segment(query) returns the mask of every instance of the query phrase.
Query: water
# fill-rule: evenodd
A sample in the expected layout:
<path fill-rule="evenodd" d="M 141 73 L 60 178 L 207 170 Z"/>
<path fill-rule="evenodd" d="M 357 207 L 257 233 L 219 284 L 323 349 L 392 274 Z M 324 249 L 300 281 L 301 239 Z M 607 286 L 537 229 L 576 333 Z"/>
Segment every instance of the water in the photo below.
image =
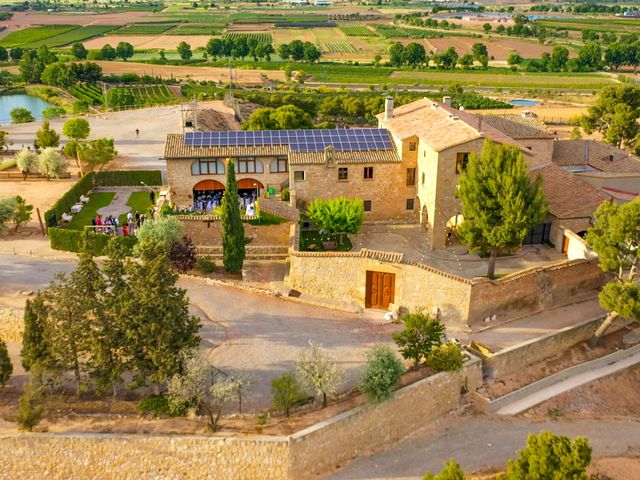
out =
<path fill-rule="evenodd" d="M 11 123 L 10 111 L 15 108 L 20 107 L 27 108 L 37 120 L 42 120 L 42 112 L 47 108 L 53 107 L 55 106 L 39 98 L 23 94 L 13 94 L 9 95 L 0 95 L 0 125 Z"/>
<path fill-rule="evenodd" d="M 508 101 L 509 104 L 516 106 L 534 106 L 539 104 L 540 102 L 539 101 L 522 99 L 516 99 Z"/>

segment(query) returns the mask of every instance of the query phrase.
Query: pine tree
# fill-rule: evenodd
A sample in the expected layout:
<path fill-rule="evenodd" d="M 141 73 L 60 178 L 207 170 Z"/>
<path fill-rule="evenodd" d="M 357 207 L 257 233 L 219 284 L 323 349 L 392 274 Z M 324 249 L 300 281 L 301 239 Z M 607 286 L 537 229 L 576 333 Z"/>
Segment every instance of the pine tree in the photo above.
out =
<path fill-rule="evenodd" d="M 32 300 L 27 299 L 25 306 L 24 319 L 24 329 L 21 356 L 21 362 L 25 370 L 29 372 L 33 365 L 38 364 L 46 367 L 51 361 L 51 355 L 45 333 L 47 315 L 44 294 L 39 292 Z"/>
<path fill-rule="evenodd" d="M 487 277 L 494 278 L 495 260 L 499 249 L 515 249 L 519 247 L 527 234 L 535 225 L 543 221 L 547 214 L 547 203 L 542 190 L 540 175 L 533 184 L 528 176 L 527 166 L 519 149 L 515 146 L 495 144 L 489 140 L 485 140 L 480 156 L 471 153 L 467 167 L 461 174 L 459 192 L 464 220 L 457 231 L 461 241 L 473 250 L 490 256 Z"/>
<path fill-rule="evenodd" d="M 49 147 L 58 147 L 60 138 L 58 133 L 50 127 L 49 121 L 45 121 L 42 126 L 41 129 L 36 132 L 36 139 L 33 145 L 37 148 L 43 149 Z"/>
<path fill-rule="evenodd" d="M 123 315 L 125 319 L 124 343 L 123 347 L 130 360 L 129 365 L 135 376 L 135 384 L 142 385 L 148 381 L 161 382 L 179 372 L 182 365 L 181 350 L 197 347 L 199 340 L 197 333 L 200 326 L 199 320 L 190 314 L 185 290 L 176 287 L 178 276 L 171 266 L 167 253 L 160 247 L 153 244 L 146 244 L 149 250 L 141 255 L 142 259 L 140 263 L 129 262 L 127 270 L 130 289 L 126 297 Z"/>
<path fill-rule="evenodd" d="M 245 257 L 245 246 L 246 242 L 244 232 L 244 228 L 240 216 L 238 201 L 237 186 L 233 160 L 227 163 L 227 172 L 226 187 L 222 201 L 222 211 L 221 215 L 222 231 L 223 255 L 223 263 L 225 271 L 234 273 L 239 272 L 242 268 Z"/>
<path fill-rule="evenodd" d="M 0 338 L 0 388 L 4 386 L 6 382 L 8 382 L 13 372 L 13 367 L 10 359 L 8 353 L 7 347 L 4 341 Z"/>

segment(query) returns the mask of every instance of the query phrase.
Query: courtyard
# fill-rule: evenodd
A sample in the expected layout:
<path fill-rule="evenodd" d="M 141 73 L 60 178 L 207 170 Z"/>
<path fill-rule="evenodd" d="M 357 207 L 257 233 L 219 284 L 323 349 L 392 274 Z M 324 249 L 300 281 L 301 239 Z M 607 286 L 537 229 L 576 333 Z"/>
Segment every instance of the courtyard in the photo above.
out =
<path fill-rule="evenodd" d="M 353 245 L 353 251 L 358 251 L 364 248 L 368 249 L 402 253 L 405 261 L 427 265 L 442 271 L 468 278 L 486 276 L 488 260 L 468 251 L 466 247 L 455 243 L 444 250 L 429 250 L 427 243 L 427 237 L 425 229 L 420 224 L 365 224 L 360 234 L 350 237 Z M 519 251 L 507 256 L 499 256 L 496 261 L 496 274 L 500 276 L 521 271 L 528 268 L 552 264 L 567 259 L 564 255 L 555 249 L 545 245 L 524 245 Z"/>

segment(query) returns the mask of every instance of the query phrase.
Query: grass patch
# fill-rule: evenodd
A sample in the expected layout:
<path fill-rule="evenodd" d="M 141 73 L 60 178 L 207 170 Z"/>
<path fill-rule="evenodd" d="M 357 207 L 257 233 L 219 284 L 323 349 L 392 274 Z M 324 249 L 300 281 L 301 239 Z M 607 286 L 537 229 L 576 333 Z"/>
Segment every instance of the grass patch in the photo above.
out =
<path fill-rule="evenodd" d="M 346 234 L 342 236 L 342 244 L 340 244 L 340 235 L 324 236 L 324 239 L 317 230 L 303 230 L 300 235 L 300 250 L 305 251 L 325 251 L 322 244 L 323 241 L 332 241 L 337 242 L 338 245 L 336 251 L 349 251 L 353 248 L 351 242 Z M 308 247 L 312 246 L 312 248 Z"/>
<path fill-rule="evenodd" d="M 31 27 L 19 30 L 11 33 L 5 37 L 0 42 L 0 46 L 9 47 L 23 47 L 30 46 L 45 39 L 66 33 L 79 28 L 77 25 L 50 25 L 46 26 Z"/>
<path fill-rule="evenodd" d="M 58 47 L 71 44 L 71 43 L 84 41 L 94 37 L 100 36 L 117 28 L 120 28 L 117 26 L 101 25 L 91 25 L 89 26 L 85 26 L 63 33 L 29 44 L 29 47 L 35 48 L 44 45 L 51 47 Z"/>
<path fill-rule="evenodd" d="M 127 202 L 127 205 L 131 207 L 130 212 L 134 213 L 136 211 L 149 217 L 149 211 L 152 206 L 150 198 L 150 192 L 133 192 L 132 193 Z M 127 212 L 120 215 L 119 218 L 120 225 L 124 225 L 127 220 Z"/>
<path fill-rule="evenodd" d="M 252 225 L 263 225 L 261 226 L 270 225 L 276 225 L 288 222 L 288 220 L 282 217 L 274 215 L 264 211 L 260 211 L 260 218 L 256 220 L 247 220 L 245 223 Z"/>
<path fill-rule="evenodd" d="M 94 193 L 90 196 L 90 200 L 82 209 L 79 213 L 73 215 L 73 220 L 66 225 L 66 228 L 83 231 L 86 225 L 91 225 L 91 220 L 97 216 L 97 210 L 106 206 L 110 205 L 115 195 L 115 192 L 102 192 L 100 193 Z"/>
<path fill-rule="evenodd" d="M 6 159 L 0 159 L 0 171 L 3 171 L 10 168 L 14 167 L 16 164 L 16 160 L 13 158 L 8 158 Z"/>

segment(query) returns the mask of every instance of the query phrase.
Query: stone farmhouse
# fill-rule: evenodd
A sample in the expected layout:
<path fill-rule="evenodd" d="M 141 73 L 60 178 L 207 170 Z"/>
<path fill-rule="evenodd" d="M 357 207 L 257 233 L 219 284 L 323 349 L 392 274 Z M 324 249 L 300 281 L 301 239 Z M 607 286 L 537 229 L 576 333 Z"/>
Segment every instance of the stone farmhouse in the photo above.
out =
<path fill-rule="evenodd" d="M 302 209 L 315 198 L 333 198 L 341 195 L 362 198 L 365 209 L 365 221 L 391 221 L 418 220 L 424 227 L 429 247 L 444 250 L 462 217 L 460 203 L 456 196 L 458 178 L 472 152 L 479 153 L 485 139 L 518 146 L 529 164 L 532 177 L 542 175 L 543 187 L 549 203 L 548 220 L 532 231 L 525 243 L 543 243 L 549 240 L 561 250 L 566 243 L 563 226 L 580 235 L 589 228 L 594 210 L 605 200 L 639 190 L 640 161 L 616 149 L 616 153 L 600 153 L 611 147 L 595 142 L 557 140 L 532 113 L 495 116 L 478 115 L 451 107 L 451 97 L 445 97 L 442 102 L 423 99 L 395 108 L 391 97 L 386 100 L 385 111 L 378 115 L 378 128 L 247 132 L 199 132 L 167 135 L 165 154 L 171 199 L 178 207 L 189 207 L 201 198 L 219 198 L 224 189 L 226 160 L 234 160 L 240 195 L 253 197 L 266 193 L 273 196 L 285 188 L 290 189 L 290 204 Z M 623 170 L 621 180 L 611 183 L 611 169 Z"/>

